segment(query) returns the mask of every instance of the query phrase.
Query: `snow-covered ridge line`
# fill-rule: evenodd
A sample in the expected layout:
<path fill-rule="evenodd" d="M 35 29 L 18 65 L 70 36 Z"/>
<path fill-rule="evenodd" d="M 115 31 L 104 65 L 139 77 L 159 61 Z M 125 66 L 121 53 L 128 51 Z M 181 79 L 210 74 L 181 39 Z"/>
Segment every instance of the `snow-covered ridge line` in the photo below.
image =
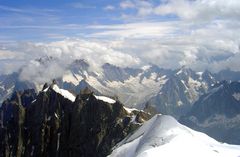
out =
<path fill-rule="evenodd" d="M 116 101 L 108 97 L 104 96 L 98 96 L 94 95 L 96 99 L 101 100 L 108 103 L 112 104 L 116 103 Z"/>
<path fill-rule="evenodd" d="M 129 108 L 124 106 L 124 108 L 128 113 L 132 113 L 134 111 L 141 111 L 135 108 Z"/>
<path fill-rule="evenodd" d="M 75 101 L 76 97 L 71 93 L 67 90 L 61 89 L 55 84 L 54 84 L 52 88 L 54 91 L 62 95 L 63 97 L 68 99 L 73 102 Z"/>
<path fill-rule="evenodd" d="M 234 145 L 224 144 L 220 143 L 212 138 L 203 133 L 195 131 L 177 122 L 173 117 L 164 115 L 156 115 L 148 121 L 143 124 L 135 133 L 130 136 L 126 138 L 116 146 L 111 155 L 107 157 L 160 157 L 158 156 L 167 157 L 174 157 L 178 156 L 191 157 L 200 157 L 204 156 L 211 157 L 240 157 L 240 146 Z"/>

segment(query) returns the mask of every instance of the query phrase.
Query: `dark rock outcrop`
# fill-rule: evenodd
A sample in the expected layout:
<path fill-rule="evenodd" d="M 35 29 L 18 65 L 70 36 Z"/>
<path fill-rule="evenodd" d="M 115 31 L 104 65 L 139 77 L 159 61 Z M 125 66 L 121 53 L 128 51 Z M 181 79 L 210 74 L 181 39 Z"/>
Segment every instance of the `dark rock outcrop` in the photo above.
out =
<path fill-rule="evenodd" d="M 56 92 L 53 88 L 46 85 L 43 91 L 37 95 L 32 91 L 26 91 L 22 93 L 15 93 L 12 98 L 5 101 L 0 109 L 0 121 L 1 125 L 0 132 L 0 157 L 10 156 L 25 157 L 31 156 L 42 157 L 51 157 L 55 156 L 62 157 L 104 157 L 111 153 L 111 148 L 141 125 L 142 122 L 150 118 L 150 115 L 141 111 L 128 112 L 118 100 L 113 104 L 100 100 L 98 100 L 90 90 L 82 90 L 81 94 L 77 95 L 76 100 L 73 102 Z"/>

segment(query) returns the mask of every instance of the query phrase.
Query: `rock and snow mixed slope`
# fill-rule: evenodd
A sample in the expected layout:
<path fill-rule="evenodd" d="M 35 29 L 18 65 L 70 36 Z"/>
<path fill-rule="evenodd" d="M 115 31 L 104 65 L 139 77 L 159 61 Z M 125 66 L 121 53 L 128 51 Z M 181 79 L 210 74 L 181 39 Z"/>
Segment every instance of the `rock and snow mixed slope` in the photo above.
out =
<path fill-rule="evenodd" d="M 176 70 L 162 69 L 155 65 L 144 66 L 141 68 L 128 68 L 120 67 L 106 63 L 99 68 L 101 70 L 95 71 L 90 68 L 92 66 L 83 60 L 76 60 L 69 65 L 68 65 L 64 74 L 58 78 L 56 78 L 59 85 L 62 89 L 66 89 L 74 92 L 78 94 L 80 90 L 86 87 L 90 88 L 95 93 L 104 95 L 108 95 L 113 97 L 117 96 L 119 100 L 127 106 L 141 109 L 145 107 L 146 103 L 148 103 L 158 111 L 164 114 L 169 114 L 177 118 L 187 112 L 192 105 L 200 96 L 208 91 L 209 87 L 220 79 L 234 80 L 240 78 L 240 73 L 227 72 L 216 74 L 212 74 L 208 71 L 202 72 L 197 72 L 185 67 Z M 0 102 L 14 91 L 20 89 L 34 88 L 40 90 L 40 85 L 35 82 L 22 84 L 18 77 L 20 72 L 4 76 L 0 75 Z M 40 65 L 53 60 L 48 58 L 44 63 L 44 59 L 38 60 Z"/>
<path fill-rule="evenodd" d="M 184 67 L 182 67 L 182 68 L 175 71 L 171 75 L 167 77 L 167 81 L 163 84 L 157 94 L 150 98 L 148 102 L 151 106 L 155 107 L 160 113 L 164 114 L 168 114 L 174 116 L 175 118 L 179 118 L 179 116 L 184 115 L 190 109 L 192 105 L 199 97 L 201 95 L 207 92 L 209 87 L 216 82 L 215 78 L 213 78 L 212 74 L 207 71 L 206 71 L 202 73 L 196 72 L 188 68 Z"/>
<path fill-rule="evenodd" d="M 111 155 L 107 156 L 110 157 L 166 157 L 174 157 L 178 156 L 191 157 L 201 157 L 205 156 L 210 157 L 240 157 L 240 146 L 235 145 L 231 145 L 223 143 L 220 143 L 206 135 L 202 133 L 193 130 L 177 122 L 173 117 L 164 115 L 157 115 L 148 121 L 133 134 L 126 138 L 116 146 Z"/>
<path fill-rule="evenodd" d="M 178 70 L 170 70 L 162 69 L 154 65 L 145 66 L 140 69 L 134 68 L 125 68 L 119 67 L 109 64 L 103 64 L 101 72 L 94 72 L 88 70 L 89 65 L 82 60 L 72 64 L 70 69 L 64 77 L 59 81 L 63 81 L 63 85 L 74 86 L 78 87 L 80 85 L 78 83 L 84 79 L 86 84 L 100 93 L 104 95 L 108 95 L 113 96 L 117 95 L 120 101 L 127 105 L 132 107 L 143 108 L 148 101 L 159 111 L 166 114 L 170 114 L 176 116 L 177 112 L 181 113 L 178 108 L 187 107 L 191 106 L 193 102 L 195 102 L 200 95 L 206 92 L 210 84 L 214 83 L 215 80 L 211 74 L 207 72 L 201 73 L 197 73 L 190 69 L 183 67 Z M 173 112 L 169 110 L 175 109 L 175 105 L 177 110 Z"/>
<path fill-rule="evenodd" d="M 126 108 L 118 101 L 105 96 L 96 96 L 93 92 L 88 89 L 84 90 L 79 94 L 76 97 L 69 92 L 58 87 L 58 85 L 54 83 L 49 86 L 45 83 L 43 90 L 37 95 L 34 90 L 29 90 L 22 92 L 15 92 L 10 99 L 5 100 L 0 108 L 0 156 L 20 156 L 19 154 L 26 156 L 36 156 L 47 157 L 51 156 L 68 157 L 105 157 L 111 153 L 112 147 L 122 140 L 130 133 L 137 129 L 144 121 L 150 118 L 150 114 L 140 111 Z"/>
<path fill-rule="evenodd" d="M 240 144 L 240 138 L 239 134 L 240 130 L 240 103 L 239 99 L 240 87 L 240 82 L 233 82 L 229 83 L 225 81 L 223 81 L 213 87 L 208 93 L 203 95 L 199 99 L 193 106 L 189 113 L 179 119 L 181 123 L 196 130 L 204 132 L 210 136 L 220 141 L 235 144 Z"/>
<path fill-rule="evenodd" d="M 103 95 L 118 96 L 119 100 L 128 106 L 135 106 L 143 104 L 151 97 L 155 95 L 159 90 L 163 84 L 167 81 L 167 77 L 171 71 L 167 70 L 161 69 L 155 66 L 151 66 L 145 67 L 141 69 L 127 68 L 118 67 L 110 64 L 104 64 L 102 67 L 102 71 L 98 72 L 94 71 L 89 71 L 88 69 L 89 65 L 83 61 L 79 61 L 72 64 L 70 69 L 63 77 L 58 80 L 58 82 L 61 81 L 63 85 L 66 85 L 74 87 L 80 87 L 79 81 L 80 83 L 83 79 L 87 85 L 93 90 L 97 91 Z"/>
<path fill-rule="evenodd" d="M 63 96 L 63 97 L 68 99 L 73 102 L 75 101 L 76 97 L 71 93 L 67 90 L 66 90 L 59 88 L 55 83 L 52 88 L 53 90 Z"/>
<path fill-rule="evenodd" d="M 213 74 L 209 71 L 199 72 L 193 71 L 192 69 L 185 67 L 175 70 L 162 69 L 155 65 L 144 66 L 141 68 L 125 68 L 116 66 L 109 64 L 103 64 L 101 72 L 89 71 L 89 66 L 84 60 L 79 60 L 72 64 L 70 70 L 62 79 L 63 85 L 66 84 L 78 87 L 77 89 L 81 89 L 78 83 L 83 80 L 92 90 L 97 91 L 101 94 L 116 97 L 128 107 L 134 107 L 140 109 L 144 108 L 146 104 L 147 104 L 156 109 L 156 111 L 164 114 L 169 114 L 178 119 L 181 116 L 187 113 L 200 96 L 208 92 L 211 87 L 218 82 L 223 79 L 231 81 L 239 79 L 240 73 L 236 72 L 234 73 L 230 71 Z"/>

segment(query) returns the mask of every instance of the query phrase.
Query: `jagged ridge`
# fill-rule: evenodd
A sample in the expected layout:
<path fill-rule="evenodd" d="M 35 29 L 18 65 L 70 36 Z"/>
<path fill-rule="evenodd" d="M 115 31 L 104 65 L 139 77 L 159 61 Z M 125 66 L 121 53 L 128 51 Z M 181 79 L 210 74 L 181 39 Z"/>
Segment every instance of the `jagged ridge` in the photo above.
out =
<path fill-rule="evenodd" d="M 103 157 L 111 153 L 111 149 L 114 145 L 125 137 L 131 132 L 140 126 L 142 122 L 149 118 L 150 115 L 141 111 L 130 112 L 124 108 L 122 104 L 118 101 L 110 103 L 97 99 L 91 91 L 87 89 L 81 91 L 81 94 L 77 95 L 75 101 L 69 100 L 66 92 L 59 92 L 55 84 L 54 84 L 49 87 L 44 86 L 44 89 L 36 97 L 36 93 L 32 90 L 28 92 L 26 91 L 22 93 L 17 92 L 15 96 L 5 101 L 0 109 L 1 118 L 0 119 L 1 124 L 0 133 L 0 156 L 33 156 L 50 157 L 55 156 L 66 157 L 70 156 L 73 157 L 77 156 L 86 157 Z"/>

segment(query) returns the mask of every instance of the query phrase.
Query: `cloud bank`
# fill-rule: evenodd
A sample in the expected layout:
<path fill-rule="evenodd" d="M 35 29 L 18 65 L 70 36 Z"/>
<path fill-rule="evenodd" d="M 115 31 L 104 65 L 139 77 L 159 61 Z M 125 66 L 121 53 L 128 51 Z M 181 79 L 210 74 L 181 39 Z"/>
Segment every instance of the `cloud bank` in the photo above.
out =
<path fill-rule="evenodd" d="M 152 63 L 164 68 L 169 68 L 173 69 L 178 68 L 184 65 L 199 71 L 207 69 L 214 72 L 228 68 L 235 71 L 240 71 L 240 35 L 240 0 L 230 0 L 226 1 L 222 0 L 172 0 L 152 1 L 126 0 L 113 5 L 106 5 L 102 10 L 106 12 L 120 11 L 120 18 L 123 22 L 111 24 L 104 24 L 98 23 L 81 26 L 81 28 L 87 32 L 76 38 L 70 38 L 57 41 L 51 41 L 43 43 L 35 42 L 19 42 L 16 44 L 0 46 L 0 63 L 1 67 L 0 72 L 9 73 L 17 69 L 22 65 L 26 65 L 22 71 L 21 78 L 25 80 L 32 80 L 35 78 L 43 77 L 36 81 L 41 82 L 45 79 L 48 80 L 63 74 L 67 66 L 75 59 L 84 59 L 91 64 L 91 70 L 101 70 L 101 65 L 105 63 L 110 63 L 119 66 L 141 66 L 145 64 Z M 43 66 L 31 61 L 42 56 L 52 56 L 59 59 L 58 60 Z M 71 28 L 63 27 L 62 29 L 77 31 L 78 25 L 70 24 Z M 59 70 L 54 72 L 55 68 Z"/>
<path fill-rule="evenodd" d="M 83 59 L 87 61 L 90 65 L 90 70 L 95 71 L 102 71 L 101 67 L 104 63 L 108 63 L 123 67 L 131 66 L 135 66 L 140 64 L 140 59 L 136 56 L 125 53 L 112 48 L 109 46 L 108 42 L 98 41 L 92 41 L 80 39 L 66 39 L 66 40 L 54 42 L 46 43 L 23 43 L 20 45 L 16 45 L 12 47 L 12 51 L 8 50 L 2 50 L 0 55 L 1 59 L 9 59 L 8 63 L 15 67 L 10 67 L 2 69 L 2 73 L 8 74 L 12 72 L 17 69 L 21 68 L 20 79 L 35 82 L 42 83 L 50 81 L 55 78 L 62 76 L 66 71 L 68 67 L 74 60 L 79 59 Z M 19 61 L 24 60 L 20 66 L 19 64 L 15 65 L 14 63 Z M 42 58 L 41 62 L 38 61 L 39 58 Z M 21 55 L 21 58 L 16 57 Z M 49 57 L 54 58 L 49 60 Z M 7 53 L 9 55 L 3 55 Z M 15 51 L 18 49 L 20 51 Z M 15 58 L 11 60 L 11 58 Z"/>
<path fill-rule="evenodd" d="M 130 9 L 135 9 L 137 12 L 137 16 L 159 15 L 163 16 L 168 15 L 174 15 L 184 20 L 190 20 L 198 22 L 201 21 L 208 21 L 213 20 L 217 18 L 228 18 L 235 19 L 239 20 L 240 14 L 240 1 L 236 0 L 227 0 L 229 1 L 223 0 L 162 0 L 158 2 L 160 3 L 153 4 L 152 1 L 127 0 L 120 2 L 120 8 L 125 9 L 123 10 Z"/>

